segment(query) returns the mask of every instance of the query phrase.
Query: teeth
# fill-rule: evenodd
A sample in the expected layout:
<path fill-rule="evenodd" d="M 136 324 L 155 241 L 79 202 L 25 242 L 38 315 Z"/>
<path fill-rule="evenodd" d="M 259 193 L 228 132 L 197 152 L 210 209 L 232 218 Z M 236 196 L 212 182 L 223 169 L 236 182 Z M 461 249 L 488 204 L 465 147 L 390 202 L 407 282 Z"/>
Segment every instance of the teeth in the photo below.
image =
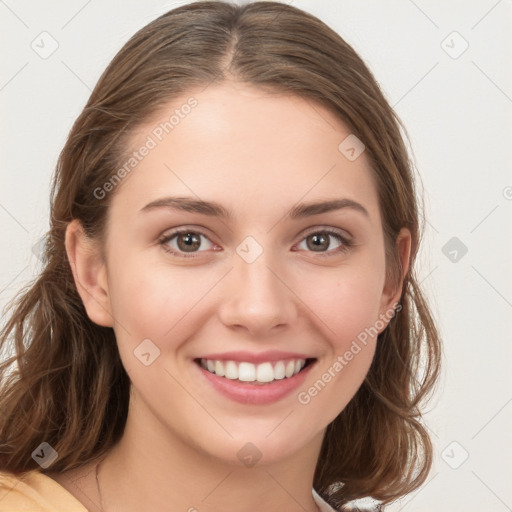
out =
<path fill-rule="evenodd" d="M 224 366 L 222 362 L 220 361 L 215 361 L 215 374 L 221 377 L 225 375 Z"/>
<path fill-rule="evenodd" d="M 255 382 L 266 383 L 291 377 L 299 373 L 306 363 L 306 360 L 302 359 L 283 361 L 278 361 L 274 363 L 266 362 L 257 365 L 247 362 L 243 362 L 211 360 L 201 359 L 200 362 L 201 367 L 218 376 L 227 378 L 231 380 L 238 380 L 244 382 Z"/>
<path fill-rule="evenodd" d="M 225 377 L 232 380 L 238 379 L 238 369 L 236 363 L 232 361 L 228 361 L 225 366 Z"/>
<path fill-rule="evenodd" d="M 267 362 L 258 365 L 256 369 L 256 380 L 259 382 L 270 382 L 274 380 L 274 371 L 271 362 Z"/>
<path fill-rule="evenodd" d="M 256 369 L 255 365 L 247 362 L 241 362 L 238 367 L 238 380 L 246 382 L 253 382 L 256 378 Z"/>
<path fill-rule="evenodd" d="M 284 362 L 280 361 L 278 361 L 275 366 L 274 369 L 274 377 L 276 380 L 280 380 L 284 378 L 285 378 L 285 367 Z"/>

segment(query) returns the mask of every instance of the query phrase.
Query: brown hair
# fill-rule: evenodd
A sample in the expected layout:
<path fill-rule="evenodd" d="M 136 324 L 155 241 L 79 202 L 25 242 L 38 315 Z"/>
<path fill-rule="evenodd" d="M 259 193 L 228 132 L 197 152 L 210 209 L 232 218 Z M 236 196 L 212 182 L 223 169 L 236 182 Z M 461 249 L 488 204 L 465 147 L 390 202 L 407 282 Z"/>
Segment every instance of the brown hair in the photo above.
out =
<path fill-rule="evenodd" d="M 1 333 L 0 349 L 13 342 L 16 355 L 0 364 L 0 470 L 21 474 L 39 467 L 30 455 L 41 442 L 48 442 L 59 454 L 50 470 L 63 471 L 85 464 L 105 454 L 122 436 L 128 412 L 130 381 L 121 363 L 113 329 L 95 325 L 88 317 L 76 288 L 64 246 L 65 229 L 72 219 L 79 219 L 89 237 L 103 240 L 106 214 L 113 193 L 99 200 L 92 192 L 106 183 L 126 156 L 128 135 L 167 102 L 192 89 L 230 78 L 272 91 L 289 92 L 322 105 L 337 115 L 364 144 L 376 180 L 385 238 L 387 274 L 399 284 L 401 269 L 394 243 L 402 226 L 412 233 L 411 266 L 404 279 L 400 310 L 379 336 L 375 356 L 366 379 L 350 403 L 327 428 L 314 479 L 314 488 L 336 508 L 357 497 L 372 496 L 387 503 L 415 489 L 425 481 L 432 462 L 432 446 L 427 432 L 422 425 L 419 404 L 431 393 L 439 372 L 440 342 L 436 327 L 414 273 L 414 263 L 422 231 L 411 162 L 402 137 L 401 123 L 384 97 L 372 74 L 355 51 L 334 31 L 312 15 L 285 4 L 267 1 L 240 6 L 218 1 L 200 1 L 171 10 L 141 29 L 125 44 L 106 69 L 74 125 L 59 158 L 51 193 L 51 225 L 47 236 L 42 273 L 9 306 L 14 309 Z M 8 371 L 14 361 L 18 369 Z"/>

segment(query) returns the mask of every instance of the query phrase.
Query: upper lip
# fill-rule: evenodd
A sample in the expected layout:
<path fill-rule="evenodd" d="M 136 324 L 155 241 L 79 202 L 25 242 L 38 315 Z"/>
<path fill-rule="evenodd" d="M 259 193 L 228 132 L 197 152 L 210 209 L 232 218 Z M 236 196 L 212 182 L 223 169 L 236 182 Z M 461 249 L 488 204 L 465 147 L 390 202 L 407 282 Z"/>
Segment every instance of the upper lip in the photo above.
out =
<path fill-rule="evenodd" d="M 266 362 L 271 362 L 289 359 L 312 359 L 313 357 L 307 354 L 281 351 L 267 351 L 258 353 L 254 353 L 245 351 L 230 351 L 232 352 L 213 353 L 201 356 L 202 359 L 213 360 L 226 361 L 249 362 L 255 364 Z"/>

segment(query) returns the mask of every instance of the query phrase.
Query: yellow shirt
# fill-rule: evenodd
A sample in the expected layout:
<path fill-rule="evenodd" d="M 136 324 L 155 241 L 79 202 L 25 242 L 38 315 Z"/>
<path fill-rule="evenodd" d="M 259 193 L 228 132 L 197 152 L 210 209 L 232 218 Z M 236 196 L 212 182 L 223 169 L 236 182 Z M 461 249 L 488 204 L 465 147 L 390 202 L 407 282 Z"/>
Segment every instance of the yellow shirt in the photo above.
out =
<path fill-rule="evenodd" d="M 88 512 L 87 508 L 63 487 L 54 480 L 37 470 L 29 471 L 24 477 L 18 477 L 10 473 L 0 471 L 0 512 Z M 321 512 L 336 512 L 313 490 L 313 497 Z"/>
<path fill-rule="evenodd" d="M 88 510 L 71 494 L 63 487 L 51 478 L 42 473 L 37 470 L 32 470 L 23 477 L 18 477 L 10 473 L 0 472 L 0 512 L 88 512 Z"/>

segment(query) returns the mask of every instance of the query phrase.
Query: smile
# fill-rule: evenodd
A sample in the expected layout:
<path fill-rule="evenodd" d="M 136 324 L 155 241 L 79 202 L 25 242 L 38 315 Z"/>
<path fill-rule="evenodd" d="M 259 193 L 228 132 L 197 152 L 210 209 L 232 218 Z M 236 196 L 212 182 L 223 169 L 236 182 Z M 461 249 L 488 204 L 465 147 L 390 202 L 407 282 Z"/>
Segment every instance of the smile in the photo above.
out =
<path fill-rule="evenodd" d="M 267 383 L 292 377 L 297 374 L 305 367 L 307 360 L 303 359 L 280 360 L 271 362 L 269 361 L 258 364 L 244 361 L 224 361 L 207 359 L 201 358 L 200 363 L 202 368 L 220 377 L 224 377 L 231 380 L 237 380 L 241 382 L 248 382 Z"/>
<path fill-rule="evenodd" d="M 255 355 L 246 353 L 211 354 L 205 357 L 194 359 L 194 365 L 202 375 L 201 386 L 206 385 L 205 393 L 209 393 L 208 388 L 233 401 L 249 405 L 262 405 L 277 402 L 289 395 L 303 384 L 308 374 L 315 365 L 317 359 L 302 355 L 276 352 Z"/>

